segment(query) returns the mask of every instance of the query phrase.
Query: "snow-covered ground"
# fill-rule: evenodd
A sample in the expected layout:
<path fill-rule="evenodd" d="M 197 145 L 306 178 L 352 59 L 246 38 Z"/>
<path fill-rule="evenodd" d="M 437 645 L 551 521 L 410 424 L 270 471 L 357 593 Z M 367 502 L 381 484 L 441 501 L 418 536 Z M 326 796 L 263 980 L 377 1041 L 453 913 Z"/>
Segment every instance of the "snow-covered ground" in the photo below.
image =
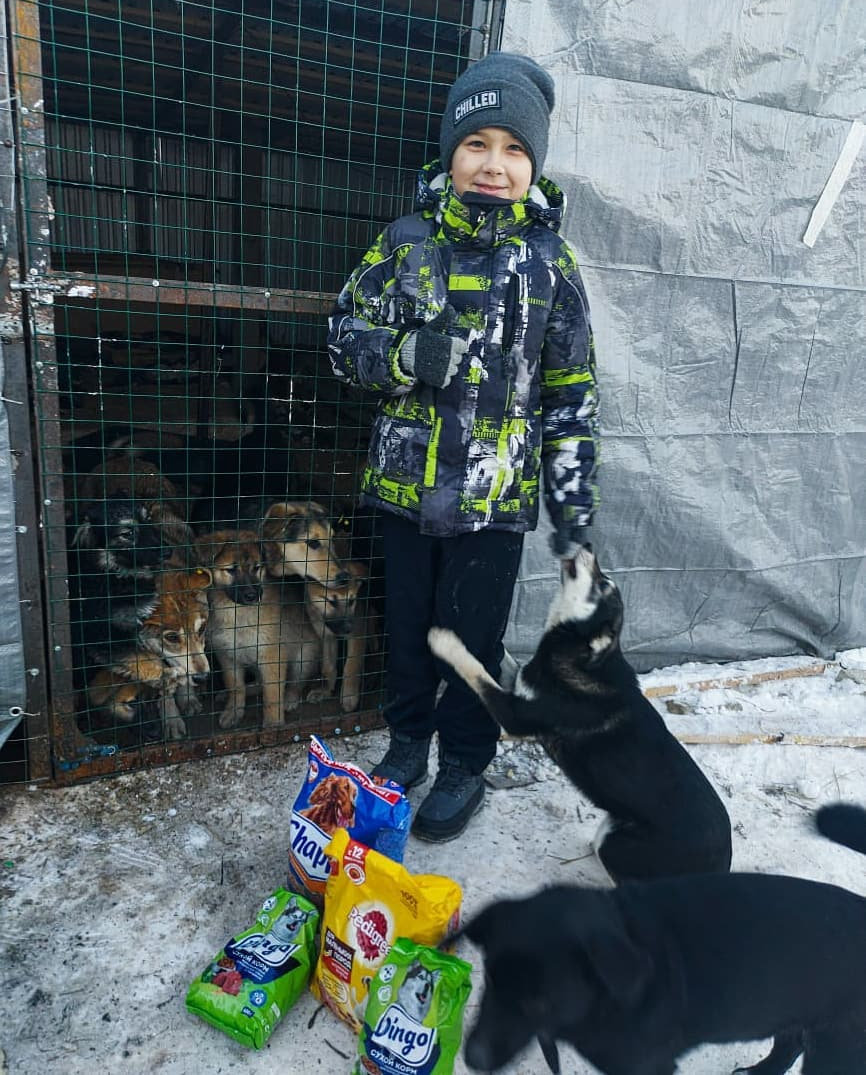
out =
<path fill-rule="evenodd" d="M 0 792 L 0 1075 L 91 1075 L 93 1071 L 190 1075 L 244 1072 L 289 1075 L 350 1072 L 355 1045 L 352 1033 L 307 993 L 279 1026 L 264 1051 L 252 1053 L 187 1013 L 183 1001 L 188 983 L 232 934 L 250 925 L 263 898 L 285 881 L 289 811 L 307 763 L 303 744 L 133 774 L 60 791 L 25 785 Z M 854 853 L 823 841 L 810 830 L 809 815 L 817 804 L 838 799 L 866 801 L 866 694 L 866 651 L 859 649 L 826 664 L 795 657 L 721 666 L 689 665 L 645 674 L 642 685 L 724 796 L 734 827 L 734 869 L 788 873 L 828 881 L 866 894 L 866 862 Z M 404 863 L 412 872 L 447 873 L 463 886 L 465 915 L 506 894 L 525 894 L 551 881 L 608 884 L 589 847 L 600 818 L 534 744 L 502 742 L 484 807 L 460 839 L 440 846 L 409 840 Z M 680 1062 L 684 1074 L 715 1075 L 764 1055 L 764 1043 L 698 1049 Z M 369 767 L 382 752 L 386 735 L 376 732 L 328 742 L 336 757 Z M 471 1024 L 482 986 L 481 962 L 467 942 L 458 951 L 475 965 L 467 1022 Z M 547 1071 L 535 1046 L 508 1068 L 509 1075 Z M 588 1075 L 593 1069 L 567 1048 L 560 1049 L 566 1075 Z M 416 803 L 425 792 L 424 786 L 410 793 Z"/>

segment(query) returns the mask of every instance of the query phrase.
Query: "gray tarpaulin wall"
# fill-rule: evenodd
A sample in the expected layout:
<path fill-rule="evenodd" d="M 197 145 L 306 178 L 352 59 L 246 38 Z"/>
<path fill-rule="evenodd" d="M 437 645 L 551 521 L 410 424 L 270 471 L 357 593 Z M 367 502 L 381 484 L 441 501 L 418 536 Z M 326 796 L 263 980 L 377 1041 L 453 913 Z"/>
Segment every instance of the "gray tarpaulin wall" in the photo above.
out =
<path fill-rule="evenodd" d="M 7 355 L 0 341 L 0 462 L 0 748 L 18 724 L 26 704 L 26 692 L 17 554 L 16 522 L 13 485 L 13 463 L 7 407 L 26 407 L 25 401 L 6 398 L 7 374 Z M 0 272 L 0 331 L 20 335 L 20 322 L 11 316 L 6 304 L 7 262 L 18 253 L 13 249 L 16 233 L 14 224 L 15 192 L 14 160 L 6 51 L 5 22 L 0 17 L 0 256 L 4 260 Z"/>
<path fill-rule="evenodd" d="M 0 611 L 0 718 L 0 747 L 20 721 L 26 698 L 23 647 L 20 615 L 14 501 L 13 497 L 9 429 L 3 402 L 0 411 Z M 5 383 L 5 365 L 3 349 L 0 344 L 0 384 Z M 0 181 L 7 182 L 9 177 L 0 177 Z"/>
<path fill-rule="evenodd" d="M 866 5 L 838 0 L 696 4 L 679 0 L 508 0 L 501 47 L 533 55 L 555 78 L 558 96 L 545 171 L 567 191 L 569 207 L 563 231 L 578 251 L 593 313 L 602 400 L 601 504 L 593 536 L 602 561 L 623 590 L 626 607 L 625 649 L 638 669 L 693 660 L 721 660 L 801 653 L 824 655 L 866 643 L 866 241 L 866 145 L 861 150 L 813 247 L 803 244 L 804 232 L 847 140 L 854 143 L 866 114 Z M 544 529 L 528 540 L 506 644 L 519 657 L 534 648 L 555 582 Z"/>

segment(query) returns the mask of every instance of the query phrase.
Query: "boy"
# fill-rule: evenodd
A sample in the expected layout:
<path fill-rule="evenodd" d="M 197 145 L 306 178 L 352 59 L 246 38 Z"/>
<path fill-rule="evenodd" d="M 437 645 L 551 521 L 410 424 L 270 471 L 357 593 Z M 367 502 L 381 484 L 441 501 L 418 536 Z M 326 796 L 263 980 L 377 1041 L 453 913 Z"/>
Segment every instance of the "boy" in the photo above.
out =
<path fill-rule="evenodd" d="M 483 772 L 496 753 L 498 728 L 477 699 L 451 671 L 436 665 L 425 640 L 430 625 L 451 626 L 495 678 L 499 675 L 502 647 L 525 532 L 536 527 L 542 465 L 547 507 L 553 523 L 552 549 L 561 558 L 571 557 L 585 537 L 595 506 L 596 385 L 594 353 L 586 299 L 573 250 L 557 233 L 566 199 L 554 184 L 541 176 L 555 87 L 549 75 L 528 57 L 499 51 L 480 60 L 459 77 L 450 90 L 440 132 L 441 158 L 421 171 L 418 192 L 420 212 L 395 220 L 379 237 L 342 290 L 330 322 L 329 353 L 338 378 L 380 395 L 361 498 L 381 511 L 384 549 L 389 749 L 372 774 L 411 787 L 425 780 L 431 735 L 439 733 L 439 768 L 432 788 L 415 813 L 413 834 L 435 842 L 457 837 L 484 800 Z M 441 674 L 447 686 L 436 704 Z"/>

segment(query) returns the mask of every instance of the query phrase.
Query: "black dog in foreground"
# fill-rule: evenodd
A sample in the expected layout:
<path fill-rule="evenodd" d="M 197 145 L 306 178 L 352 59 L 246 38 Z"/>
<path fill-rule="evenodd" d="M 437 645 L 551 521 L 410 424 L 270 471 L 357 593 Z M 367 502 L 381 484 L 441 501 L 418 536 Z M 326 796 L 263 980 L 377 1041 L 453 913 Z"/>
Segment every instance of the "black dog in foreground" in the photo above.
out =
<path fill-rule="evenodd" d="M 434 627 L 427 636 L 433 653 L 451 666 L 479 696 L 494 719 L 511 735 L 536 737 L 574 785 L 609 816 L 596 839 L 596 853 L 615 882 L 692 873 L 728 871 L 732 857 L 729 815 L 715 790 L 642 692 L 635 673 L 618 647 L 624 607 L 616 585 L 602 573 L 590 548 L 582 548 L 573 561 L 563 561 L 561 588 L 550 609 L 546 629 L 532 660 L 520 671 L 512 693 L 503 690 L 452 632 Z"/>
<path fill-rule="evenodd" d="M 527 899 L 502 901 L 489 906 L 448 941 L 464 934 L 484 951 L 486 986 L 477 1020 L 465 1043 L 465 1060 L 474 1070 L 493 1071 L 507 1063 L 536 1036 L 552 1071 L 559 1072 L 556 1040 L 568 1042 L 605 1075 L 674 1075 L 677 1057 L 700 1044 L 775 1039 L 771 1053 L 761 1062 L 736 1071 L 753 1075 L 783 1075 L 803 1053 L 803 1075 L 862 1075 L 866 1070 L 866 899 L 836 886 L 784 876 L 734 873 L 691 876 L 626 884 L 608 891 L 558 885 Z M 866 809 L 836 803 L 817 811 L 817 829 L 834 841 L 866 853 Z"/>

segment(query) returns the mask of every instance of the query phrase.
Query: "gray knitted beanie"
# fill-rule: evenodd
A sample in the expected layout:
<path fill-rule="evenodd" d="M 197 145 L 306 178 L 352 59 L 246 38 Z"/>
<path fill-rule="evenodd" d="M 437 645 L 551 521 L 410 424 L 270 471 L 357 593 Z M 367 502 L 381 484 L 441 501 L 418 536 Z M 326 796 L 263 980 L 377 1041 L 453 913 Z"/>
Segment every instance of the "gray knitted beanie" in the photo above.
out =
<path fill-rule="evenodd" d="M 525 146 L 533 162 L 532 182 L 537 181 L 543 167 L 547 151 L 550 113 L 554 104 L 554 82 L 548 73 L 529 57 L 512 52 L 493 52 L 479 60 L 458 77 L 449 92 L 440 130 L 440 153 L 443 170 L 449 171 L 454 150 L 464 137 L 484 127 L 500 127 L 511 131 Z"/>

